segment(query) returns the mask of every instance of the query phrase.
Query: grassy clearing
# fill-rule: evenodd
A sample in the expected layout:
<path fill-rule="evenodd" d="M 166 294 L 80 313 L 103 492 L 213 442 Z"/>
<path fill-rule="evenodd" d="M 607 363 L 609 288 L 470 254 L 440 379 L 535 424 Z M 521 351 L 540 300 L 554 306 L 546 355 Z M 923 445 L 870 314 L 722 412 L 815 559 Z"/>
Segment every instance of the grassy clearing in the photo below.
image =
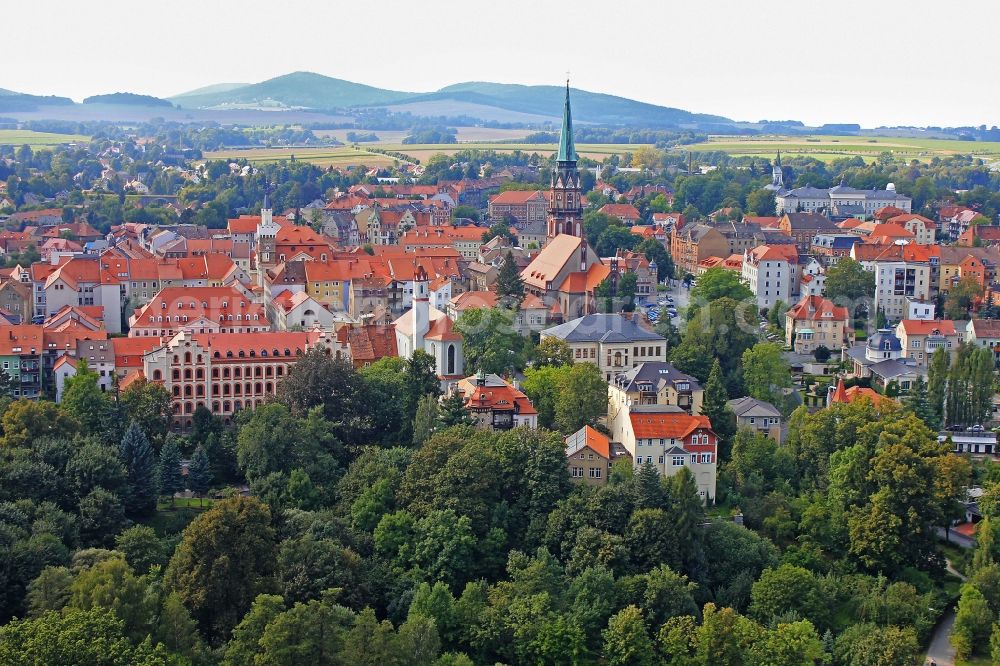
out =
<path fill-rule="evenodd" d="M 83 135 L 60 134 L 25 130 L 0 130 L 0 145 L 11 145 L 20 146 L 26 144 L 33 147 L 52 146 L 69 143 L 84 142 L 89 142 L 90 137 Z"/>
<path fill-rule="evenodd" d="M 759 156 L 773 158 L 779 150 L 789 156 L 806 156 L 825 161 L 848 157 L 859 156 L 869 162 L 875 160 L 881 152 L 890 152 L 898 159 L 906 160 L 915 159 L 925 161 L 937 156 L 960 155 L 970 154 L 987 158 L 1000 156 L 1000 142 L 976 142 L 945 139 L 851 136 L 782 136 L 778 135 L 749 137 L 717 135 L 709 137 L 707 142 L 680 147 L 681 151 L 722 151 L 735 156 Z"/>

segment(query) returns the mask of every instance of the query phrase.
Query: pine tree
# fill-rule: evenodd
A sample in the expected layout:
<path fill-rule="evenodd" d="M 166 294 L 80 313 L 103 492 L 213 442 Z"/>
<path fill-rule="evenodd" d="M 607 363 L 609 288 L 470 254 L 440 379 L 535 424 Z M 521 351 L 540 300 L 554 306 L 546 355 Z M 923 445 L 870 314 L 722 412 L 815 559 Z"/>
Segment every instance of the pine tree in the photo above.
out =
<path fill-rule="evenodd" d="M 120 443 L 119 456 L 126 471 L 126 486 L 124 494 L 124 502 L 126 513 L 133 516 L 148 515 L 155 511 L 157 494 L 157 478 L 155 456 L 153 449 L 141 428 L 134 421 L 129 427 Z"/>
<path fill-rule="evenodd" d="M 417 405 L 413 426 L 413 444 L 418 447 L 422 445 L 432 434 L 438 419 L 438 397 L 429 394 L 421 397 Z"/>
<path fill-rule="evenodd" d="M 161 450 L 157 471 L 160 493 L 170 497 L 172 506 L 174 501 L 174 494 L 184 489 L 184 483 L 181 468 L 181 452 L 174 438 L 169 438 Z"/>
<path fill-rule="evenodd" d="M 499 303 L 502 307 L 513 310 L 518 310 L 525 296 L 524 285 L 511 250 L 508 250 L 504 258 L 503 264 L 498 274 L 496 286 Z"/>
<path fill-rule="evenodd" d="M 728 397 L 719 360 L 715 359 L 707 381 L 705 385 L 701 413 L 709 418 L 713 430 L 719 438 L 720 442 L 719 453 L 720 457 L 728 458 L 728 447 L 732 436 L 735 432 L 734 421 L 732 414 L 727 405 Z"/>
<path fill-rule="evenodd" d="M 928 387 L 922 376 L 918 376 L 912 385 L 909 393 L 903 403 L 930 427 L 936 429 L 935 418 L 930 405 L 928 397 Z"/>
<path fill-rule="evenodd" d="M 441 402 L 438 418 L 439 427 L 446 428 L 457 425 L 473 424 L 474 420 L 468 415 L 464 405 L 464 397 L 462 393 L 455 391 Z"/>
<path fill-rule="evenodd" d="M 945 400 L 950 356 L 948 350 L 940 348 L 932 354 L 928 370 L 928 392 L 927 399 L 932 420 L 927 423 L 934 430 L 940 429 L 944 423 Z"/>
<path fill-rule="evenodd" d="M 213 480 L 210 460 L 204 448 L 199 445 L 195 450 L 189 463 L 188 472 L 187 484 L 191 491 L 201 498 L 207 493 Z"/>

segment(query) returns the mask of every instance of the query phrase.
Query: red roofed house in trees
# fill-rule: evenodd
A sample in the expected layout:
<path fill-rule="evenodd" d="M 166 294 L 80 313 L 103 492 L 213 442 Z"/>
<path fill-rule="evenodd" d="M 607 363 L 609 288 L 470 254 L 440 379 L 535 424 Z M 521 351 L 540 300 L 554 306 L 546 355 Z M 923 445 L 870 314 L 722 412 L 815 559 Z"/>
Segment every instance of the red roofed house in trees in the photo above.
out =
<path fill-rule="evenodd" d="M 465 400 L 465 409 L 480 427 L 495 431 L 507 430 L 517 427 L 537 428 L 538 413 L 526 395 L 497 375 L 482 373 L 460 380 L 455 387 L 455 391 L 461 391 Z"/>
<path fill-rule="evenodd" d="M 603 485 L 607 483 L 611 462 L 610 443 L 608 437 L 588 425 L 582 428 L 565 439 L 567 455 L 571 478 L 575 482 L 590 485 Z"/>

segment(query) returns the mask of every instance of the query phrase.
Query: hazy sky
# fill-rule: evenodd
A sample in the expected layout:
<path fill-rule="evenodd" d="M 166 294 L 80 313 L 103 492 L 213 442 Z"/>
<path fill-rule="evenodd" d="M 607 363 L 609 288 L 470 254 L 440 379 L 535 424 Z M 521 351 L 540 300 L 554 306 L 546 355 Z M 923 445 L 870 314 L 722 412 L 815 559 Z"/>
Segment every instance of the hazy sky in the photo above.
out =
<path fill-rule="evenodd" d="M 234 0 L 5 0 L 0 8 L 0 43 L 8 60 L 0 72 L 0 87 L 28 93 L 66 95 L 78 100 L 93 94 L 124 91 L 166 96 L 217 82 L 254 82 L 300 69 L 392 89 L 423 92 L 468 79 L 531 84 L 559 84 L 569 69 L 574 87 L 743 120 L 796 119 L 807 123 L 858 122 L 867 127 L 888 124 L 941 125 L 1000 124 L 1000 99 L 995 41 L 1000 5 L 994 0 L 954 1 L 908 0 L 644 0 L 549 2 L 545 0 L 384 0 L 372 1 Z"/>

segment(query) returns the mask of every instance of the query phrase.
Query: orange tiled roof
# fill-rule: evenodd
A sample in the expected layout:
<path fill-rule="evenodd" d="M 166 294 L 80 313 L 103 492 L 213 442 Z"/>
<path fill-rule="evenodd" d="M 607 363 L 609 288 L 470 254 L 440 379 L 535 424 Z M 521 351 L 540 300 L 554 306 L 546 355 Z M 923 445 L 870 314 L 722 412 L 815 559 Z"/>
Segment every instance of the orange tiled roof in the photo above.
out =
<path fill-rule="evenodd" d="M 797 321 L 823 320 L 842 321 L 847 321 L 849 317 L 848 309 L 842 306 L 838 306 L 828 299 L 817 295 L 804 297 L 787 311 L 786 315 Z M 831 313 L 829 317 L 822 316 L 826 313 Z"/>
<path fill-rule="evenodd" d="M 490 198 L 490 204 L 509 205 L 517 205 L 524 204 L 533 200 L 544 199 L 544 193 L 540 190 L 510 190 L 501 193 Z"/>
<path fill-rule="evenodd" d="M 928 335 L 935 331 L 945 336 L 953 336 L 957 334 L 953 320 L 925 320 L 903 319 L 900 324 L 907 335 Z"/>
<path fill-rule="evenodd" d="M 629 416 L 636 439 L 665 438 L 682 439 L 686 436 L 700 429 L 707 431 L 713 431 L 709 418 L 703 415 L 694 416 L 681 412 L 630 412 Z"/>

